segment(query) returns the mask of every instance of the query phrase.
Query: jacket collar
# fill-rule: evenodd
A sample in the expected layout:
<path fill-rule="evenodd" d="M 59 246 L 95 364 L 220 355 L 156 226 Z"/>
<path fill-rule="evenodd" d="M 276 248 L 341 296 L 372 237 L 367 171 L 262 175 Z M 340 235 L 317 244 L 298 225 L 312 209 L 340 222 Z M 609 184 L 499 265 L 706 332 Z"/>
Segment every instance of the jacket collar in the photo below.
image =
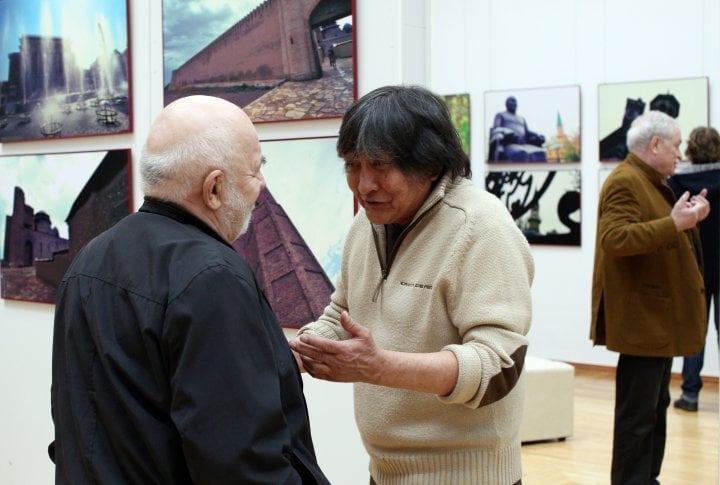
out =
<path fill-rule="evenodd" d="M 191 225 L 196 227 L 203 232 L 227 246 L 233 247 L 209 226 L 201 220 L 179 205 L 174 203 L 153 197 L 145 196 L 144 201 L 139 210 L 141 212 L 151 213 L 167 217 L 173 219 L 182 224 Z"/>
<path fill-rule="evenodd" d="M 438 182 L 432 190 L 413 218 L 411 224 L 436 205 L 436 203 L 444 198 L 449 187 L 453 183 L 449 175 L 444 175 Z"/>
<path fill-rule="evenodd" d="M 667 178 L 635 154 L 630 152 L 623 162 L 633 167 L 642 172 L 642 173 L 652 184 L 659 186 L 667 186 Z"/>

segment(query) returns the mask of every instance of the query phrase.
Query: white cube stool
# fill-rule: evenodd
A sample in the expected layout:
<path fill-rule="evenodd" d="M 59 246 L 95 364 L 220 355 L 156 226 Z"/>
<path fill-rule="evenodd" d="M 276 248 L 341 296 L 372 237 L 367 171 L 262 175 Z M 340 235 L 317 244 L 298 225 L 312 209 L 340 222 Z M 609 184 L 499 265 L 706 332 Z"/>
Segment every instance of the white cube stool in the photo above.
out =
<path fill-rule="evenodd" d="M 520 431 L 521 442 L 527 442 L 562 439 L 572 435 L 573 429 L 574 407 L 573 403 L 574 367 L 566 363 L 537 357 L 527 356 L 524 369 L 526 388 L 525 400 Z"/>

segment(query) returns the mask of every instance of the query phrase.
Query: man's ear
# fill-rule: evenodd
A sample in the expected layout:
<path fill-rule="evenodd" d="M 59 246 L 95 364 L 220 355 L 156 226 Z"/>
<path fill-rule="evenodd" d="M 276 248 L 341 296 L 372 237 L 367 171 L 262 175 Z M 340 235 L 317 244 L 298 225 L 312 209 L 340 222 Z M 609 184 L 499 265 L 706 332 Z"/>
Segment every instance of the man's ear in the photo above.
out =
<path fill-rule="evenodd" d="M 656 135 L 651 139 L 650 146 L 650 147 L 653 152 L 653 153 L 657 153 L 657 150 L 659 145 L 661 141 L 661 137 L 657 135 Z"/>
<path fill-rule="evenodd" d="M 221 170 L 217 169 L 210 172 L 206 177 L 203 183 L 202 190 L 202 199 L 204 204 L 210 209 L 214 211 L 219 209 L 221 207 L 225 188 L 225 184 L 227 180 L 224 174 Z"/>

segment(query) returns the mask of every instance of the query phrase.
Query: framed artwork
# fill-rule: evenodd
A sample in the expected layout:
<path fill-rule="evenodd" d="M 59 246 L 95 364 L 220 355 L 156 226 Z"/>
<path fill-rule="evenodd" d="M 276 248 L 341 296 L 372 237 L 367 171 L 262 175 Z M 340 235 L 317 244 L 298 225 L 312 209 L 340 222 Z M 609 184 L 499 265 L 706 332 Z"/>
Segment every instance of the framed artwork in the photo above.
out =
<path fill-rule="evenodd" d="M 487 173 L 485 183 L 487 191 L 497 196 L 507 207 L 516 223 L 531 244 L 580 246 L 581 242 L 581 174 L 580 170 L 536 170 L 534 171 L 492 171 Z"/>
<path fill-rule="evenodd" d="M 445 95 L 441 97 L 445 102 L 448 107 L 452 121 L 460 137 L 464 151 L 470 158 L 470 99 L 469 94 L 457 94 L 455 95 Z"/>
<path fill-rule="evenodd" d="M 343 161 L 336 154 L 337 137 L 268 141 L 261 141 L 261 150 L 268 161 L 262 170 L 268 187 L 259 196 L 248 231 L 233 244 L 250 264 L 281 325 L 290 328 L 298 328 L 320 316 L 328 303 L 340 270 L 342 247 L 354 216 L 353 196 L 346 184 Z"/>
<path fill-rule="evenodd" d="M 598 86 L 598 99 L 599 161 L 615 161 L 622 160 L 627 156 L 626 135 L 632 121 L 640 115 L 651 110 L 663 111 L 676 119 L 680 127 L 683 140 L 679 150 L 684 155 L 686 144 L 685 139 L 692 129 L 698 126 L 707 126 L 709 122 L 708 77 L 693 78 L 638 82 L 602 84 Z"/>
<path fill-rule="evenodd" d="M 485 131 L 488 163 L 558 163 L 579 162 L 581 158 L 580 119 L 580 86 L 558 87 L 494 91 L 485 92 Z"/>
<path fill-rule="evenodd" d="M 206 94 L 223 98 L 242 107 L 255 123 L 341 117 L 357 97 L 357 68 L 356 57 L 355 0 L 337 0 L 330 2 L 309 2 L 315 7 L 307 8 L 308 2 L 286 2 L 279 0 L 246 0 L 242 2 L 196 2 L 191 10 L 182 0 L 163 0 L 164 100 L 166 105 L 178 98 L 192 94 Z"/>
<path fill-rule="evenodd" d="M 15 142 L 53 138 L 65 138 L 123 133 L 132 131 L 132 113 L 128 0 L 2 0 L 0 4 L 0 19 L 3 19 L 0 38 L 0 143 Z"/>
<path fill-rule="evenodd" d="M 113 225 L 132 211 L 131 180 L 131 150 L 107 151 L 36 155 L 8 156 L 0 157 L 0 170 L 4 174 L 0 181 L 0 245 L 3 254 L 0 263 L 0 294 L 1 298 L 48 303 L 54 303 L 57 286 L 77 252 L 91 239 Z"/>

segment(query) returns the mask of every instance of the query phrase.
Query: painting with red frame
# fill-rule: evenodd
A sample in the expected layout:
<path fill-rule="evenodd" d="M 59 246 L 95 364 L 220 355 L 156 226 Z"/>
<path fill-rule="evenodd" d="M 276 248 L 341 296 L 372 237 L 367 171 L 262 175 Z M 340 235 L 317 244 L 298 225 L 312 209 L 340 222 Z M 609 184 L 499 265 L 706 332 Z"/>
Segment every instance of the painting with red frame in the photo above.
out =
<path fill-rule="evenodd" d="M 0 156 L 0 216 L 0 294 L 1 298 L 55 304 L 57 286 L 77 252 L 89 241 L 132 211 L 131 156 L 130 150 L 99 151 L 55 154 Z"/>
<path fill-rule="evenodd" d="M 0 143 L 116 134 L 132 131 L 132 112 L 128 0 L 2 0 L 0 4 L 0 77 Z"/>
<path fill-rule="evenodd" d="M 243 108 L 255 123 L 342 117 L 357 97 L 357 73 L 355 0 L 249 0 L 241 2 L 205 2 L 201 0 L 163 0 L 163 23 L 164 101 L 165 105 L 181 97 L 197 94 L 217 96 L 232 102 Z"/>

